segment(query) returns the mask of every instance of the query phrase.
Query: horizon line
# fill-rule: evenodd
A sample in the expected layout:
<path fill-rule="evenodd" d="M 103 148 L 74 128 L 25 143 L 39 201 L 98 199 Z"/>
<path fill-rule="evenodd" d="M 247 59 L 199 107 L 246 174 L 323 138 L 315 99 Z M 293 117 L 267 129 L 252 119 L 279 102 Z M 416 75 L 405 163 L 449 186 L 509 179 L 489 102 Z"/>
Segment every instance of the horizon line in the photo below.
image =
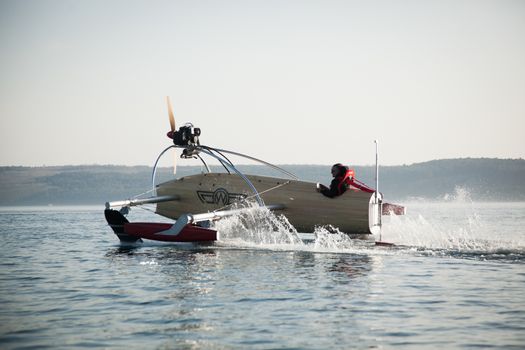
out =
<path fill-rule="evenodd" d="M 49 165 L 44 164 L 40 165 L 0 165 L 0 168 L 41 168 L 64 167 L 93 167 L 98 166 L 102 167 L 106 166 L 125 167 L 146 167 L 153 168 L 153 165 L 137 164 L 133 165 L 119 164 L 113 164 L 107 163 L 103 164 L 95 163 L 84 163 L 80 164 L 71 164 Z M 521 161 L 525 158 L 510 158 L 488 157 L 460 157 L 458 158 L 445 158 L 433 159 L 425 161 L 392 165 L 383 165 L 379 163 L 380 168 L 381 167 L 410 166 L 418 164 L 422 164 L 437 161 L 460 160 L 494 160 Z M 330 166 L 333 164 L 323 163 L 274 163 L 274 165 L 283 166 Z M 351 166 L 362 167 L 375 166 L 375 164 L 351 164 Z M 257 165 L 264 166 L 264 164 L 254 164 L 240 163 L 235 166 L 250 166 Z M 189 167 L 202 166 L 200 165 L 187 165 L 177 164 L 177 167 Z M 160 166 L 157 168 L 173 168 L 170 166 Z M 211 166 L 222 166 L 219 164 L 208 164 Z"/>

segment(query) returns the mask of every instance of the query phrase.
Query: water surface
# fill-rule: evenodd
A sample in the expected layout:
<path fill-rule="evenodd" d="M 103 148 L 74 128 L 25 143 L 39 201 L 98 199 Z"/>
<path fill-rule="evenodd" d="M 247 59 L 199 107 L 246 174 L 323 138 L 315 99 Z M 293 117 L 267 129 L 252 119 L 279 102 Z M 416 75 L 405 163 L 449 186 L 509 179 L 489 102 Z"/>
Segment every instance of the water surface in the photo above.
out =
<path fill-rule="evenodd" d="M 403 348 L 424 349 L 525 348 L 525 203 L 476 203 L 451 201 L 444 203 L 409 203 L 407 216 L 386 219 L 382 239 L 399 245 L 393 248 L 376 247 L 371 242 L 355 241 L 320 230 L 305 243 L 286 230 L 286 224 L 265 213 L 255 213 L 251 218 L 229 219 L 219 224 L 222 241 L 214 245 L 172 244 L 148 242 L 134 246 L 121 246 L 104 221 L 102 207 L 1 208 L 0 213 L 0 341 L 1 349 L 54 348 L 251 349 Z M 152 213 L 137 210 L 130 213 L 130 220 L 152 220 Z M 268 226 L 277 227 L 278 232 L 269 232 Z"/>

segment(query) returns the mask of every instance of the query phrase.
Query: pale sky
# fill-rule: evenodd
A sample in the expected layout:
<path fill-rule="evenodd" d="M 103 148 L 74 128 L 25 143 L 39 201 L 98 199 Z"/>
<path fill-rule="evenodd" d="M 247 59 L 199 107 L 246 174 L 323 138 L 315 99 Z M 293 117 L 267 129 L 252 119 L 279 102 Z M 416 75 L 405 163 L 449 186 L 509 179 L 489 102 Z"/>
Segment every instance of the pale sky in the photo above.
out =
<path fill-rule="evenodd" d="M 393 1 L 291 1 L 287 0 L 191 1 L 70 0 L 0 1 L 0 165 L 46 165 L 95 164 L 152 165 L 159 152 L 171 143 L 165 135 L 169 128 L 165 96 L 171 96 L 179 126 L 189 120 L 202 129 L 202 144 L 243 152 L 276 164 L 331 164 L 338 162 L 357 165 L 374 164 L 374 138 L 379 140 L 381 165 L 399 165 L 445 158 L 476 157 L 525 158 L 525 1 L 485 0 Z"/>

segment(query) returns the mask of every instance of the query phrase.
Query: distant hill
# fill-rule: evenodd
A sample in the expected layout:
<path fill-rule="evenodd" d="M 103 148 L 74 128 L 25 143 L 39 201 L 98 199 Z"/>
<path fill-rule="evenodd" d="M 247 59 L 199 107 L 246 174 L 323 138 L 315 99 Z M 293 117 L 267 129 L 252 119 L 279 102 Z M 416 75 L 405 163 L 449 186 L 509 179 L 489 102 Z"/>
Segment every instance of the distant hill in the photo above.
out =
<path fill-rule="evenodd" d="M 103 204 L 107 201 L 125 199 L 147 191 L 151 188 L 151 168 L 144 166 L 127 166 L 97 165 L 85 166 L 32 167 L 0 167 L 0 206 L 33 205 Z M 380 190 L 388 200 L 404 200 L 415 198 L 438 200 L 454 193 L 456 188 L 461 188 L 467 191 L 472 199 L 478 201 L 525 201 L 525 159 L 516 159 L 465 158 L 437 160 L 409 165 L 380 167 Z M 283 168 L 297 175 L 304 180 L 329 184 L 330 180 L 330 167 L 325 165 L 282 165 Z M 356 178 L 374 187 L 374 166 L 355 166 Z M 270 170 L 266 167 L 257 165 L 238 166 L 244 173 L 278 176 L 276 172 Z M 200 166 L 179 166 L 177 178 L 202 171 Z M 159 168 L 156 183 L 173 178 L 170 168 Z M 215 171 L 225 171 L 220 167 L 211 167 Z"/>

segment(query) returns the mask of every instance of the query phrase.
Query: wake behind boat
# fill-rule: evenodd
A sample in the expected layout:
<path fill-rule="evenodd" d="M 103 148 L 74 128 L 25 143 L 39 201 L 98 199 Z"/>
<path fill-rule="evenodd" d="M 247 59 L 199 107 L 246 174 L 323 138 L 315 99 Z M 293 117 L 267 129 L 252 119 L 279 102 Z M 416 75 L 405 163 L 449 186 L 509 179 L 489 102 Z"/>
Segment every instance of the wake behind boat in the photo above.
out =
<path fill-rule="evenodd" d="M 173 140 L 173 144 L 161 152 L 155 163 L 152 176 L 152 192 L 156 195 L 147 198 L 110 202 L 106 203 L 105 218 L 121 241 L 134 242 L 140 239 L 148 239 L 161 241 L 192 242 L 214 241 L 218 239 L 217 231 L 213 227 L 214 221 L 230 216 L 243 213 L 254 203 L 258 206 L 282 213 L 299 232 L 310 233 L 320 226 L 330 226 L 350 235 L 379 235 L 382 227 L 382 215 L 394 214 L 403 215 L 406 208 L 398 205 L 383 203 L 383 196 L 378 190 L 378 168 L 376 155 L 376 189 L 371 188 L 356 179 L 353 175 L 344 179 L 347 189 L 343 194 L 334 198 L 329 198 L 318 192 L 318 184 L 299 180 L 297 176 L 279 167 L 259 159 L 237 152 L 201 145 L 199 139 L 201 130 L 188 123 L 176 130 L 172 108 L 168 97 L 168 107 L 171 129 L 167 136 Z M 157 185 L 155 181 L 157 166 L 161 157 L 170 149 L 182 150 L 180 159 L 200 159 L 207 172 L 171 180 Z M 156 205 L 155 214 L 175 220 L 173 224 L 159 223 L 130 223 L 125 216 L 130 207 L 151 204 Z M 273 177 L 243 174 L 228 157 L 232 155 L 260 163 L 280 172 L 284 177 Z M 224 167 L 225 172 L 212 172 L 203 156 L 217 160 Z"/>

